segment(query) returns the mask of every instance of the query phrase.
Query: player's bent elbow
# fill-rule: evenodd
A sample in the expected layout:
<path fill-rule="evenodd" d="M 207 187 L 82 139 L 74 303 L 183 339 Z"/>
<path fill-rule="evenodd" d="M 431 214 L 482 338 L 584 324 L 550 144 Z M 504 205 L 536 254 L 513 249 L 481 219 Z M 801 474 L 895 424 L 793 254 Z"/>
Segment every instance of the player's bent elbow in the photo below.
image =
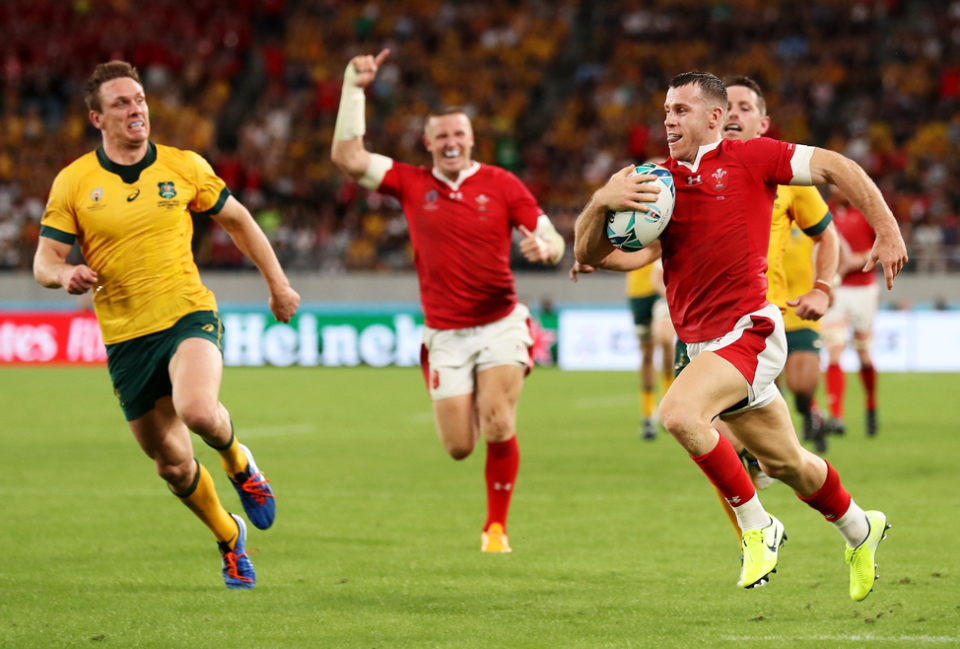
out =
<path fill-rule="evenodd" d="M 588 245 L 581 240 L 577 240 L 574 245 L 575 260 L 584 265 L 597 266 L 602 262 L 605 257 L 601 252 L 590 250 Z"/>

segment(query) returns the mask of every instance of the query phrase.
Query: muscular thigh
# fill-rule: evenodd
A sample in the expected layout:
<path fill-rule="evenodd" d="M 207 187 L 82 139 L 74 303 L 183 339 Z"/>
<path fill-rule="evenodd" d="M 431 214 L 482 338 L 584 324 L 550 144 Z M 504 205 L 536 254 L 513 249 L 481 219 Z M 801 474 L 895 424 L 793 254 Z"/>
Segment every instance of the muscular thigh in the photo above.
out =
<path fill-rule="evenodd" d="M 478 373 L 477 378 L 477 405 L 482 430 L 490 441 L 502 441 L 515 433 L 516 419 L 516 411 L 523 385 L 525 368 L 515 364 L 497 366 Z"/>
<path fill-rule="evenodd" d="M 721 412 L 741 402 L 747 397 L 748 391 L 745 378 L 731 363 L 712 352 L 706 351 L 696 356 L 679 374 L 663 399 L 709 420 Z"/>
<path fill-rule="evenodd" d="M 190 403 L 200 402 L 214 405 L 218 403 L 223 366 L 221 353 L 217 346 L 207 338 L 189 338 L 181 341 L 169 364 L 169 373 L 172 386 L 173 403 L 179 409 Z"/>
<path fill-rule="evenodd" d="M 810 395 L 815 391 L 819 381 L 820 367 L 820 358 L 818 353 L 807 351 L 798 351 L 790 354 L 787 359 L 784 373 L 788 389 L 795 394 Z"/>
<path fill-rule="evenodd" d="M 142 450 L 153 460 L 169 465 L 187 462 L 193 457 L 193 450 L 189 432 L 174 410 L 171 397 L 165 396 L 156 401 L 154 408 L 145 415 L 129 422 L 129 426 Z"/>

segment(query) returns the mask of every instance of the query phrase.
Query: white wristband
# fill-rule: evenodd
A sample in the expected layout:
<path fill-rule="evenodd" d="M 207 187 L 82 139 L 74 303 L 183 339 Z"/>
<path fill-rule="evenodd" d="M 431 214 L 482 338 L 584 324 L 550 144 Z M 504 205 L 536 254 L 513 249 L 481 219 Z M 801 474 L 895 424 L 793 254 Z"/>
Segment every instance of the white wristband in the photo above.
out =
<path fill-rule="evenodd" d="M 345 71 L 340 103 L 334 133 L 334 140 L 338 141 L 351 140 L 364 137 L 365 132 L 365 94 L 363 89 L 356 86 L 357 71 L 353 65 L 349 63 Z"/>

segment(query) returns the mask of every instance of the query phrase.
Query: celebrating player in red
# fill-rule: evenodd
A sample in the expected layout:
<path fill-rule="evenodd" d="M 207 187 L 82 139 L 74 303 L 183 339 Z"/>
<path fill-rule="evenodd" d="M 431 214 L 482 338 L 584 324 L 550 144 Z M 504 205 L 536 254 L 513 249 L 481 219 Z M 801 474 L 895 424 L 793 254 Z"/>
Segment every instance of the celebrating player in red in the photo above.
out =
<path fill-rule="evenodd" d="M 422 365 L 433 405 L 437 430 L 447 452 L 456 460 L 469 456 L 482 432 L 487 442 L 486 476 L 488 512 L 480 546 L 484 552 L 511 552 L 506 532 L 507 513 L 519 466 L 519 452 L 515 434 L 516 411 L 525 375 L 531 366 L 529 312 L 517 299 L 509 261 L 514 227 L 524 234 L 520 250 L 530 262 L 557 264 L 563 255 L 564 243 L 525 186 L 515 176 L 499 168 L 475 162 L 471 157 L 474 141 L 470 120 L 462 110 L 447 110 L 431 114 L 426 121 L 423 141 L 433 160 L 433 167 L 413 166 L 364 150 L 364 92 L 389 52 L 385 50 L 377 56 L 357 56 L 347 65 L 331 156 L 339 168 L 367 188 L 399 198 L 408 222 L 425 319 Z"/>
<path fill-rule="evenodd" d="M 776 186 L 836 183 L 865 214 L 878 235 L 867 266 L 882 263 L 889 288 L 908 257 L 895 221 L 875 185 L 858 165 L 838 154 L 818 148 L 759 138 L 744 141 L 721 138 L 728 98 L 724 84 L 712 74 L 684 73 L 672 79 L 665 103 L 667 139 L 671 156 L 663 165 L 672 172 L 676 188 L 676 205 L 670 224 L 660 239 L 668 304 L 678 337 L 687 344 L 690 362 L 660 403 L 661 421 L 734 508 L 742 532 L 742 584 L 746 589 L 764 584 L 776 568 L 781 544 L 787 539 L 781 522 L 766 512 L 733 446 L 715 430 L 711 421 L 719 415 L 759 461 L 762 470 L 792 487 L 801 499 L 835 525 L 847 542 L 846 559 L 851 568 L 850 595 L 858 601 L 866 597 L 875 585 L 875 552 L 887 526 L 883 512 L 864 512 L 841 485 L 837 472 L 822 459 L 804 449 L 798 442 L 787 406 L 773 382 L 784 366 L 787 348 L 781 311 L 767 300 L 766 266 Z M 646 211 L 657 193 L 648 176 L 631 176 L 628 166 L 597 191 L 577 222 L 576 255 L 580 264 L 596 265 L 614 250 L 606 235 L 606 212 L 630 209 Z"/>
<path fill-rule="evenodd" d="M 831 197 L 837 227 L 849 249 L 847 271 L 843 274 L 842 283 L 835 290 L 834 301 L 823 320 L 824 337 L 828 347 L 830 363 L 826 375 L 826 384 L 831 420 L 826 426 L 829 432 L 842 435 L 845 431 L 843 420 L 843 405 L 845 389 L 845 375 L 840 366 L 840 358 L 848 342 L 848 329 L 853 328 L 853 345 L 859 357 L 861 378 L 866 399 L 865 430 L 868 437 L 877 435 L 876 392 L 877 375 L 870 354 L 873 321 L 879 305 L 879 290 L 874 272 L 862 272 L 875 240 L 875 234 L 862 213 L 852 206 L 842 191 L 834 188 Z"/>

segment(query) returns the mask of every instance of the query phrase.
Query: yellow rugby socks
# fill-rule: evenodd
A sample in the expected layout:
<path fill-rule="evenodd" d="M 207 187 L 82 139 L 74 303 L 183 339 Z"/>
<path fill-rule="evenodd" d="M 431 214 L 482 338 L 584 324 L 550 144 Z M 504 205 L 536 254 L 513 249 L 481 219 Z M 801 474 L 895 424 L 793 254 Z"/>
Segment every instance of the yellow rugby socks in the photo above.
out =
<path fill-rule="evenodd" d="M 645 419 L 650 417 L 654 414 L 656 400 L 652 389 L 643 388 L 641 395 L 641 404 L 642 414 Z"/>
<path fill-rule="evenodd" d="M 671 386 L 674 381 L 675 377 L 675 370 L 670 366 L 665 366 L 663 371 L 661 395 L 665 395 Z"/>
<path fill-rule="evenodd" d="M 231 549 L 235 546 L 238 535 L 238 527 L 236 522 L 222 506 L 217 495 L 212 478 L 207 470 L 195 459 L 197 470 L 196 476 L 193 483 L 187 491 L 183 493 L 173 492 L 213 533 L 218 542 L 227 542 Z"/>
<path fill-rule="evenodd" d="M 247 458 L 240 447 L 235 435 L 232 422 L 231 420 L 231 437 L 227 444 L 221 447 L 216 446 L 206 441 L 207 445 L 216 450 L 219 454 L 221 458 L 221 463 L 224 470 L 229 476 L 234 476 L 246 471 L 249 463 Z"/>

